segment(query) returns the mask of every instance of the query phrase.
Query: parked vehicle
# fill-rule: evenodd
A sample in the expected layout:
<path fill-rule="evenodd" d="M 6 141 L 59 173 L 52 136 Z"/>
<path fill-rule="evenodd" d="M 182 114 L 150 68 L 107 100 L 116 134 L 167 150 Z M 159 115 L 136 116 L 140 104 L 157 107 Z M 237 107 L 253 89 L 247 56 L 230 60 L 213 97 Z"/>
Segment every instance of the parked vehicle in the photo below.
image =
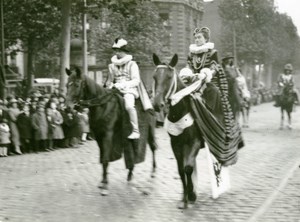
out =
<path fill-rule="evenodd" d="M 34 79 L 33 88 L 35 90 L 37 90 L 43 93 L 49 94 L 53 93 L 55 89 L 59 87 L 59 79 L 51 78 L 36 78 Z"/>

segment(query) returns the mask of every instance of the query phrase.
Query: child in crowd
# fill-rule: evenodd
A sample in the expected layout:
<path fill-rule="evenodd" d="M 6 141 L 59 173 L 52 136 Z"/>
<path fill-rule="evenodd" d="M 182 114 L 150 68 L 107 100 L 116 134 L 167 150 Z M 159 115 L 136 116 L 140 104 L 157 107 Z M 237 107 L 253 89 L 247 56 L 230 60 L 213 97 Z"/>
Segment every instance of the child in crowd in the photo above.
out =
<path fill-rule="evenodd" d="M 9 127 L 7 123 L 7 119 L 8 115 L 5 110 L 4 103 L 1 99 L 0 101 L 0 157 L 6 157 L 8 154 L 7 149 L 8 151 L 8 147 L 10 144 L 10 131 Z"/>
<path fill-rule="evenodd" d="M 81 135 L 81 140 L 82 142 L 86 142 L 87 138 L 87 136 L 90 132 L 89 118 L 88 113 L 89 115 L 89 109 L 87 108 L 82 108 L 81 108 L 79 113 L 78 111 L 79 122 L 82 134 Z"/>
<path fill-rule="evenodd" d="M 0 157 L 7 157 L 8 153 L 7 155 L 8 146 L 10 145 L 10 130 L 6 120 L 4 119 L 0 120 Z"/>

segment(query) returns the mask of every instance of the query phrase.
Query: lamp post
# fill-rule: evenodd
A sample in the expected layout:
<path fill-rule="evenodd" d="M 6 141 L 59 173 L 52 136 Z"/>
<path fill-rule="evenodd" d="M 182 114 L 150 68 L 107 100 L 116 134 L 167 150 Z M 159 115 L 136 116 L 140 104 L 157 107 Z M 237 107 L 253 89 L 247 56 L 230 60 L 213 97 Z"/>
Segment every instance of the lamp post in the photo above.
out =
<path fill-rule="evenodd" d="M 236 34 L 235 23 L 233 20 L 233 27 L 232 25 L 233 31 L 233 50 L 234 62 L 234 66 L 237 67 L 237 57 L 236 42 Z"/>
<path fill-rule="evenodd" d="M 3 0 L 0 0 L 1 2 L 0 1 L 1 13 L 1 55 L 2 55 L 1 60 L 3 67 L 5 64 L 5 50 L 4 35 L 4 22 L 3 7 Z"/>
<path fill-rule="evenodd" d="M 83 73 L 85 75 L 87 75 L 88 71 L 87 58 L 87 28 L 86 26 L 87 22 L 86 7 L 87 9 L 86 0 L 83 0 L 83 5 L 82 22 L 82 44 L 83 60 L 82 59 Z"/>
<path fill-rule="evenodd" d="M 3 4 L 3 0 L 0 0 L 0 10 L 1 16 L 0 20 L 1 26 L 1 64 L 2 66 L 0 72 L 0 87 L 1 85 L 0 97 L 5 98 L 5 88 L 6 84 L 5 71 L 4 64 L 5 66 L 5 54 L 4 31 L 4 23 Z"/>

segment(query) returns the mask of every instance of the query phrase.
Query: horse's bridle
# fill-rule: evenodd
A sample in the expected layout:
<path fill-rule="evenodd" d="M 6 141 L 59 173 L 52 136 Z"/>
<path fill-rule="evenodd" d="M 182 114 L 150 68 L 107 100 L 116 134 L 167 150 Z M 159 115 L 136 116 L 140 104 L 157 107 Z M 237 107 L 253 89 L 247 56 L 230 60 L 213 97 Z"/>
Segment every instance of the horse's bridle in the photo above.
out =
<path fill-rule="evenodd" d="M 165 98 L 165 102 L 168 101 L 169 98 L 173 95 L 174 95 L 177 89 L 177 76 L 175 68 L 167 65 L 161 64 L 156 67 L 155 71 L 156 73 L 158 69 L 161 68 L 165 69 L 169 69 L 173 70 L 173 74 L 172 81 L 168 90 L 166 94 L 164 100 Z M 153 81 L 153 99 L 156 96 L 155 91 L 155 81 Z"/>

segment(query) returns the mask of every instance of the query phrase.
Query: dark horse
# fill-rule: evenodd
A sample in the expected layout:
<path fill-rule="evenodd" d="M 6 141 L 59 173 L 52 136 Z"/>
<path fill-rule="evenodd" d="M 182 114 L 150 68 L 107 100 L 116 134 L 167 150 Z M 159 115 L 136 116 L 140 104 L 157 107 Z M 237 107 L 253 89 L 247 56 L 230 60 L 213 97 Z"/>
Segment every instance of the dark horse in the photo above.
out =
<path fill-rule="evenodd" d="M 115 89 L 107 89 L 100 85 L 90 78 L 82 74 L 78 67 L 75 67 L 70 70 L 66 68 L 66 72 L 69 76 L 67 86 L 67 105 L 72 107 L 74 104 L 78 104 L 89 107 L 90 113 L 89 120 L 91 129 L 94 135 L 100 150 L 100 163 L 102 163 L 103 169 L 102 179 L 100 188 L 102 189 L 102 195 L 108 195 L 108 182 L 107 173 L 109 162 L 121 159 L 123 152 L 124 154 L 126 166 L 129 171 L 127 179 L 129 181 L 132 179 L 134 164 L 139 163 L 144 161 L 146 144 L 148 143 L 153 154 L 153 168 L 152 173 L 155 173 L 156 166 L 155 155 L 155 151 L 157 147 L 154 134 L 155 124 L 155 116 L 149 111 L 144 111 L 139 99 L 136 102 L 136 108 L 138 112 L 139 120 L 139 126 L 141 134 L 141 138 L 138 140 L 129 140 L 127 137 L 132 129 L 128 118 L 128 114 L 124 107 L 124 101 L 119 92 Z"/>
<path fill-rule="evenodd" d="M 171 140 L 172 149 L 176 159 L 179 173 L 183 186 L 183 199 L 179 204 L 178 208 L 186 208 L 188 203 L 189 202 L 196 202 L 196 177 L 197 175 L 196 158 L 200 148 L 205 144 L 195 124 L 189 124 L 184 128 L 185 122 L 190 122 L 189 102 L 189 98 L 185 97 L 177 104 L 169 106 L 168 119 L 173 122 L 179 122 L 179 128 L 182 127 L 182 130 L 179 129 L 178 131 L 171 134 L 169 133 Z M 178 60 L 176 53 L 169 64 L 161 63 L 158 57 L 154 53 L 153 59 L 156 69 L 154 75 L 154 107 L 156 111 L 162 110 L 170 96 L 172 94 L 184 88 L 186 88 L 178 76 L 174 68 Z"/>
<path fill-rule="evenodd" d="M 280 129 L 283 129 L 284 123 L 284 111 L 286 111 L 288 118 L 288 126 L 287 124 L 288 129 L 292 129 L 291 114 L 292 113 L 295 102 L 295 101 L 299 101 L 298 100 L 297 96 L 293 89 L 293 85 L 292 84 L 288 84 L 284 86 L 282 94 L 279 97 L 279 103 L 281 111 L 281 118 Z"/>

